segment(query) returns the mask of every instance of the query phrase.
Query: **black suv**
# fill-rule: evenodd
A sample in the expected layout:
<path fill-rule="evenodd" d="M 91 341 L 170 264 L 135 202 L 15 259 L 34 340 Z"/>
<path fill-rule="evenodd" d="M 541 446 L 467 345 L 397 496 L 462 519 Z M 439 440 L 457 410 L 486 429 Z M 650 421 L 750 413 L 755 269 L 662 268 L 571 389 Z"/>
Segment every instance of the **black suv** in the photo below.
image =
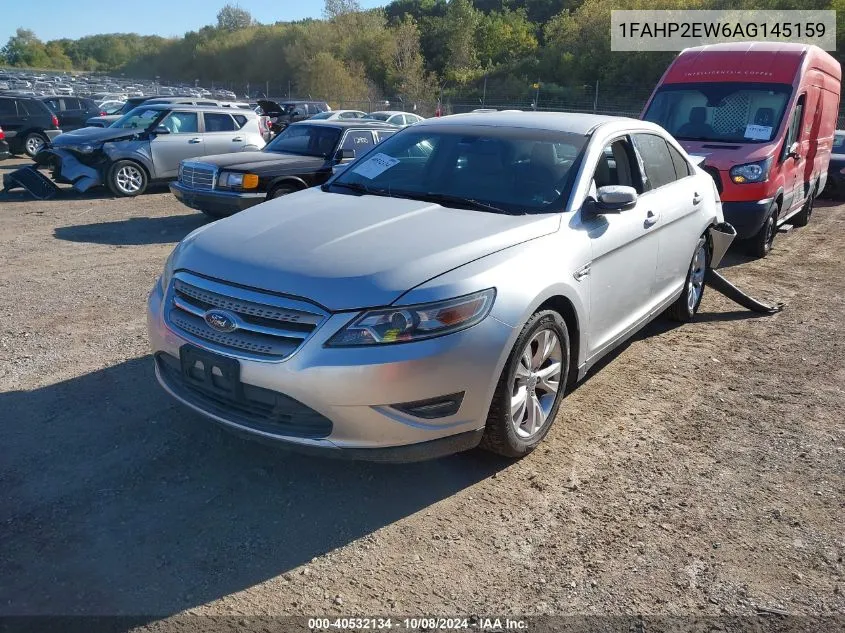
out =
<path fill-rule="evenodd" d="M 24 153 L 31 157 L 35 156 L 44 146 L 48 142 L 62 133 L 57 116 L 39 98 L 20 96 L 0 96 L 0 127 L 4 130 L 11 154 L 19 154 Z"/>
<path fill-rule="evenodd" d="M 264 114 L 270 118 L 269 128 L 273 134 L 277 134 L 292 123 L 304 120 L 318 113 L 332 110 L 325 101 L 302 101 L 298 100 L 288 101 L 278 101 L 267 99 L 261 99 L 257 101 Z"/>
<path fill-rule="evenodd" d="M 46 96 L 38 98 L 49 106 L 58 119 L 62 131 L 66 132 L 82 128 L 87 126 L 86 122 L 89 118 L 105 114 L 92 99 L 72 96 Z"/>
<path fill-rule="evenodd" d="M 335 165 L 344 164 L 367 153 L 383 140 L 398 131 L 399 127 L 376 121 L 315 120 L 296 123 L 289 126 L 262 150 L 215 155 L 182 161 L 179 170 L 179 180 L 170 184 L 170 191 L 186 206 L 199 210 L 213 218 L 225 217 L 265 201 L 326 182 L 332 176 Z"/>

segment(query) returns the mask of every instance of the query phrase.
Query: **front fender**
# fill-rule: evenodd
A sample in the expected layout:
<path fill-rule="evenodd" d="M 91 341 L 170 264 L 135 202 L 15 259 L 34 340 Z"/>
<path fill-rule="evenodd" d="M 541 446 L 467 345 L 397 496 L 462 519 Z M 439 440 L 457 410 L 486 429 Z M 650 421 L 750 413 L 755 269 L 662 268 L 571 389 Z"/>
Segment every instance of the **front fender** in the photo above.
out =
<path fill-rule="evenodd" d="M 122 160 L 131 160 L 141 164 L 147 171 L 151 179 L 157 178 L 148 142 L 138 147 L 138 141 L 129 141 L 113 143 L 105 143 L 103 151 L 112 163 Z"/>

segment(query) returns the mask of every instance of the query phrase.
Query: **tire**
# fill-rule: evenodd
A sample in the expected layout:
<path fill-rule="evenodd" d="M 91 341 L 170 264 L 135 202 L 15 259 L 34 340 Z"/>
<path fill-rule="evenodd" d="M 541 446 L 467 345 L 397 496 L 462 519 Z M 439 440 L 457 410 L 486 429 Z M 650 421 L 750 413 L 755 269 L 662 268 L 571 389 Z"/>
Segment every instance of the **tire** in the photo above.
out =
<path fill-rule="evenodd" d="M 518 458 L 528 454 L 543 440 L 554 421 L 564 394 L 568 379 L 570 348 L 568 329 L 562 317 L 556 311 L 544 310 L 534 314 L 523 328 L 509 356 L 495 390 L 480 446 L 484 449 L 511 458 Z M 553 392 L 538 379 L 537 369 L 547 372 L 546 378 L 557 376 L 557 389 Z M 538 354 L 542 342 L 549 342 L 548 349 Z M 522 407 L 518 405 L 520 392 L 525 394 Z M 551 368 L 556 362 L 559 368 L 556 372 Z M 554 335 L 550 342 L 548 334 Z M 551 379 L 549 387 L 555 383 Z"/>
<path fill-rule="evenodd" d="M 804 227 L 808 225 L 810 221 L 814 207 L 814 203 L 816 196 L 816 187 L 814 187 L 813 191 L 806 201 L 801 211 L 792 218 L 791 223 L 796 227 Z"/>
<path fill-rule="evenodd" d="M 121 197 L 133 197 L 144 193 L 148 185 L 149 180 L 146 170 L 139 164 L 130 160 L 121 160 L 116 162 L 109 168 L 107 178 L 107 185 L 114 195 Z"/>
<path fill-rule="evenodd" d="M 767 256 L 771 250 L 774 239 L 777 232 L 777 218 L 779 214 L 779 208 L 777 202 L 773 202 L 765 221 L 763 225 L 756 235 L 749 239 L 747 245 L 748 254 L 754 257 L 763 258 Z"/>
<path fill-rule="evenodd" d="M 49 142 L 48 138 L 40 132 L 31 132 L 24 137 L 23 146 L 24 153 L 31 158 L 34 158 L 38 151 L 43 148 L 45 144 Z"/>
<path fill-rule="evenodd" d="M 289 184 L 281 184 L 274 187 L 269 191 L 267 195 L 266 200 L 270 200 L 275 199 L 296 191 L 300 190 L 299 188 L 293 185 Z"/>
<path fill-rule="evenodd" d="M 691 261 L 685 281 L 684 289 L 681 295 L 666 311 L 667 316 L 672 320 L 679 322 L 688 322 L 693 319 L 701 303 L 705 289 L 705 276 L 710 256 L 706 237 L 702 236 L 697 243 Z"/>

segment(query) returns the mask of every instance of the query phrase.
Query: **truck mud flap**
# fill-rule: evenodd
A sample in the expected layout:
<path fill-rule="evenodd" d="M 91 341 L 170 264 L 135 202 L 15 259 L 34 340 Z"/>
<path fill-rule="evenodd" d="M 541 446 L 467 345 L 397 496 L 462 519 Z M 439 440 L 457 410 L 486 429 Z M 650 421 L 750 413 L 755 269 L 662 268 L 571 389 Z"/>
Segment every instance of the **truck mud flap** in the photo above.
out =
<path fill-rule="evenodd" d="M 784 303 L 778 303 L 771 305 L 761 302 L 748 295 L 740 290 L 712 268 L 708 268 L 705 275 L 706 282 L 709 287 L 725 296 L 740 305 L 754 312 L 765 314 L 774 314 L 782 311 L 784 307 Z"/>
<path fill-rule="evenodd" d="M 28 166 L 4 175 L 3 180 L 3 191 L 5 192 L 19 187 L 24 189 L 37 199 L 42 200 L 53 199 L 61 190 L 50 179 L 32 166 Z"/>

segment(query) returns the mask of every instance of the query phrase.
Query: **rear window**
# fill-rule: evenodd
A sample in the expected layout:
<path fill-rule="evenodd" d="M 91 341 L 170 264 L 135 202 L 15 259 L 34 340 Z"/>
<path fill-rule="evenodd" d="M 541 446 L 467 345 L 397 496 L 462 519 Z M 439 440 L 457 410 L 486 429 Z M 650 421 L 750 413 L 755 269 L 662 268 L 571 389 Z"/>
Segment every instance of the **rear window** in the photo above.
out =
<path fill-rule="evenodd" d="M 206 132 L 219 132 L 232 131 L 236 129 L 235 123 L 231 116 L 227 114 L 215 113 L 207 113 L 204 114 Z"/>
<path fill-rule="evenodd" d="M 247 123 L 248 119 L 246 116 L 237 114 L 239 115 L 234 115 L 233 118 L 236 123 L 238 129 L 242 128 L 242 127 Z"/>

